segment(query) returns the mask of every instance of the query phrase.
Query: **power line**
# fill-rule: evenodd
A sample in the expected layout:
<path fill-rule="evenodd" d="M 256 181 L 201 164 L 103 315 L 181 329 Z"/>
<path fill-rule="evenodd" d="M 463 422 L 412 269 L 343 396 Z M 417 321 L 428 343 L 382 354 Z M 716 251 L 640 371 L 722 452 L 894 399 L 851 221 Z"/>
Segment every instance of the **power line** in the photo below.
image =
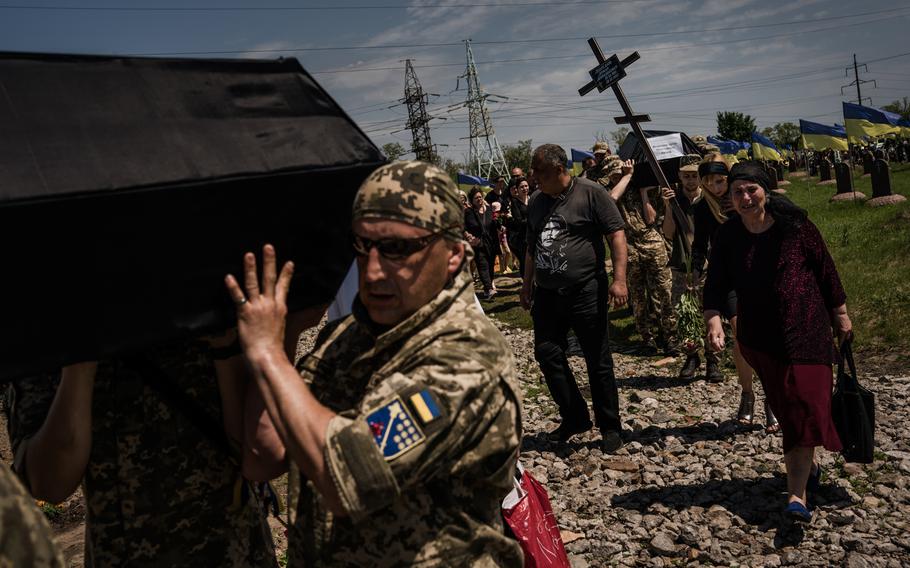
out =
<path fill-rule="evenodd" d="M 324 46 L 281 48 L 267 48 L 243 50 L 220 50 L 136 53 L 135 55 L 202 55 L 259 54 L 297 52 L 339 51 L 385 49 L 418 49 L 434 47 L 454 47 L 463 45 L 461 41 L 448 41 L 447 42 L 348 46 Z M 905 11 L 910 7 L 904 7 L 817 18 L 719 28 L 690 29 L 678 31 L 614 34 L 600 38 L 605 40 L 670 36 L 677 35 L 735 31 L 807 24 Z M 576 41 L 585 41 L 589 36 L 577 37 L 539 38 L 513 40 L 472 40 L 473 45 L 531 44 Z M 817 31 L 827 31 L 838 27 L 827 27 L 814 30 L 791 32 L 766 36 L 741 39 L 735 41 L 751 41 Z M 670 47 L 660 49 L 675 49 L 676 45 Z M 703 42 L 695 45 L 708 45 Z"/>
<path fill-rule="evenodd" d="M 754 42 L 759 40 L 779 38 L 820 32 L 872 23 L 891 18 L 887 17 L 860 22 L 807 30 L 803 30 L 763 36 L 717 41 L 683 44 L 676 44 L 668 46 L 637 49 L 642 53 L 695 48 L 700 47 L 726 45 L 736 43 Z M 572 54 L 574 55 L 548 56 L 480 61 L 475 65 L 488 65 L 504 63 L 520 63 L 562 59 L 576 59 L 584 57 L 590 57 L 590 54 Z M 397 67 L 374 67 L 370 68 L 347 68 L 311 71 L 311 75 L 359 72 L 398 70 Z M 461 63 L 454 62 L 416 66 L 414 68 L 435 68 L 461 66 Z M 193 55 L 194 53 L 185 52 L 181 53 L 172 52 L 170 53 L 153 53 L 144 55 Z M 214 52 L 198 52 L 194 55 L 209 54 L 217 54 Z M 892 57 L 901 57 L 908 54 L 900 54 Z M 247 53 L 245 52 L 235 51 L 226 53 Z"/>
<path fill-rule="evenodd" d="M 391 4 L 375 5 L 271 6 L 240 6 L 236 7 L 226 6 L 203 7 L 181 6 L 102 6 L 98 5 L 78 6 L 51 5 L 0 4 L 0 9 L 11 10 L 44 11 L 81 11 L 104 12 L 281 12 L 320 11 L 379 10 L 397 10 L 486 7 L 495 8 L 504 8 L 538 6 L 552 7 L 553 3 L 549 1 L 536 1 L 534 2 L 485 3 L 462 4 L 458 3 L 443 3 L 412 5 Z M 560 5 L 628 4 L 632 3 L 652 2 L 656 0 L 561 0 Z"/>

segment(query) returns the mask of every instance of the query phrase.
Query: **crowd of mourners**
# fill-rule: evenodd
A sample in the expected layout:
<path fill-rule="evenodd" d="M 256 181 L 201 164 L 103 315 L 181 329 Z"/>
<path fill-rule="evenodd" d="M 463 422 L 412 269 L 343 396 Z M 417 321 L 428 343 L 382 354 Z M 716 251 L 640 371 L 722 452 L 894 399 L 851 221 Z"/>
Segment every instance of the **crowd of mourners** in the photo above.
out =
<path fill-rule="evenodd" d="M 773 191 L 765 169 L 750 161 L 733 165 L 701 139 L 700 153 L 680 158 L 676 188 L 636 183 L 636 163 L 611 155 L 606 144 L 597 144 L 582 176 L 572 175 L 564 149 L 549 143 L 534 149 L 528 174 L 516 167 L 489 192 L 477 186 L 464 195 L 444 171 L 424 162 L 396 162 L 380 167 L 364 181 L 354 200 L 351 225 L 359 291 L 343 316 L 324 325 L 311 352 L 296 360 L 294 351 L 300 331 L 319 322 L 325 307 L 288 314 L 287 301 L 294 265 L 278 265 L 275 247 L 243 255 L 244 274 L 225 278 L 226 292 L 236 305 L 237 327 L 223 333 L 67 367 L 58 372 L 10 381 L 7 396 L 7 421 L 15 457 L 12 467 L 0 466 L 0 566 L 63 566 L 63 560 L 31 498 L 60 502 L 81 486 L 86 505 L 85 564 L 91 566 L 278 566 L 266 520 L 274 495 L 268 482 L 289 472 L 288 566 L 523 566 L 522 549 L 504 527 L 499 503 L 513 487 L 522 434 L 520 389 L 510 345 L 477 306 L 475 278 L 486 300 L 495 297 L 494 270 L 517 271 L 522 281 L 520 299 L 534 323 L 534 353 L 561 419 L 552 437 L 562 443 L 597 426 L 605 454 L 615 452 L 626 442 L 609 337 L 609 310 L 630 303 L 638 332 L 647 349 L 683 358 L 679 376 L 691 380 L 699 371 L 703 345 L 706 380 L 724 380 L 718 356 L 730 343 L 742 394 L 734 418 L 750 424 L 754 416 L 753 376 L 762 382 L 767 431 L 782 432 L 788 491 L 785 513 L 800 521 L 811 520 L 811 494 L 821 482 L 815 448 L 841 449 L 830 411 L 835 341 L 848 341 L 851 333 L 844 291 L 820 233 L 804 211 Z M 676 307 L 682 297 L 698 297 L 706 331 L 696 342 L 679 336 Z M 569 334 L 573 331 L 587 366 L 591 411 L 567 359 Z"/>
<path fill-rule="evenodd" d="M 601 431 L 605 453 L 617 450 L 627 435 L 622 429 L 608 333 L 608 308 L 629 302 L 643 351 L 683 357 L 678 377 L 689 381 L 698 375 L 703 351 L 706 381 L 724 382 L 721 353 L 732 346 L 732 358 L 741 391 L 732 419 L 750 425 L 755 417 L 754 376 L 764 385 L 764 429 L 769 434 L 782 433 L 788 483 L 787 513 L 801 521 L 811 518 L 806 489 L 817 490 L 821 473 L 814 456 L 816 446 L 839 451 L 840 443 L 831 418 L 832 365 L 837 346 L 850 339 L 851 325 L 846 309 L 846 297 L 833 262 L 818 231 L 805 212 L 775 190 L 764 163 L 731 160 L 700 136 L 693 139 L 700 151 L 679 158 L 676 185 L 663 188 L 634 181 L 635 163 L 612 154 L 606 142 L 596 142 L 580 176 L 573 176 L 562 148 L 546 144 L 535 150 L 528 177 L 516 167 L 509 182 L 500 176 L 486 196 L 480 187 L 471 188 L 466 207 L 466 224 L 483 248 L 477 256 L 479 277 L 486 300 L 497 293 L 491 277 L 496 256 L 502 273 L 512 270 L 511 260 L 524 252 L 522 302 L 531 311 L 535 337 L 535 355 L 562 421 L 552 435 L 562 442 L 595 426 Z M 575 334 L 587 365 L 594 422 L 566 358 L 569 330 Z M 680 301 L 685 294 L 699 304 L 706 332 L 702 337 L 681 338 L 677 318 Z M 473 222 L 486 212 L 488 203 L 496 207 L 487 223 Z M 608 265 L 612 265 L 612 285 L 608 277 Z M 607 263 L 605 242 L 611 253 Z"/>

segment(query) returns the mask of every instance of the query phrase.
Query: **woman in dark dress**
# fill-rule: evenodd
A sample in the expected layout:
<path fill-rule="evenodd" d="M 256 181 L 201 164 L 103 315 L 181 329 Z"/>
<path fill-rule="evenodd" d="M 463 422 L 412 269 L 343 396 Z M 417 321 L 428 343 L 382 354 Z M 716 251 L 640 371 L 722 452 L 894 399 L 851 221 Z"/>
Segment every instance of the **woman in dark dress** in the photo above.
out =
<path fill-rule="evenodd" d="M 474 186 L 469 192 L 468 197 L 471 207 L 465 210 L 465 237 L 475 253 L 475 261 L 484 291 L 484 299 L 490 299 L 494 296 L 496 291 L 493 283 L 494 265 L 497 247 L 492 246 L 498 241 L 498 231 L 493 220 L 492 207 L 485 201 L 483 192 L 478 186 Z"/>
<path fill-rule="evenodd" d="M 692 248 L 692 269 L 699 277 L 704 271 L 707 258 L 720 226 L 737 215 L 731 203 L 728 188 L 728 166 L 720 153 L 708 153 L 699 167 L 699 174 L 703 188 L 703 198 L 693 206 L 694 236 Z M 753 420 L 755 399 L 753 387 L 753 371 L 742 355 L 737 339 L 738 335 L 737 298 L 735 290 L 730 290 L 720 310 L 720 315 L 729 321 L 733 331 L 734 344 L 733 349 L 733 358 L 741 388 L 741 396 L 736 418 L 740 423 L 751 424 Z M 720 382 L 724 378 L 719 368 L 717 357 L 706 358 L 706 379 L 711 382 Z M 779 431 L 779 425 L 766 399 L 764 407 L 766 432 L 772 433 Z"/>
<path fill-rule="evenodd" d="M 729 291 L 736 290 L 740 325 L 737 339 L 745 358 L 758 374 L 769 402 L 781 425 L 788 490 L 787 514 L 800 521 L 811 520 L 805 491 L 817 489 L 821 472 L 814 460 L 816 446 L 823 446 L 830 451 L 840 451 L 841 444 L 831 418 L 833 342 L 832 329 L 841 343 L 849 336 L 852 326 L 846 311 L 846 297 L 832 259 L 818 230 L 806 213 L 781 196 L 769 192 L 770 180 L 760 166 L 750 163 L 735 165 L 728 179 L 733 206 L 739 215 L 719 228 L 711 254 L 704 296 L 704 305 L 709 344 L 716 350 L 724 347 L 724 332 L 719 318 Z"/>
<path fill-rule="evenodd" d="M 525 264 L 525 258 L 527 247 L 526 239 L 527 223 L 527 207 L 529 200 L 529 183 L 523 176 L 516 179 L 512 187 L 512 196 L 510 200 L 509 213 L 506 217 L 506 223 L 509 246 L 514 256 L 518 259 L 521 277 L 524 278 Z"/>

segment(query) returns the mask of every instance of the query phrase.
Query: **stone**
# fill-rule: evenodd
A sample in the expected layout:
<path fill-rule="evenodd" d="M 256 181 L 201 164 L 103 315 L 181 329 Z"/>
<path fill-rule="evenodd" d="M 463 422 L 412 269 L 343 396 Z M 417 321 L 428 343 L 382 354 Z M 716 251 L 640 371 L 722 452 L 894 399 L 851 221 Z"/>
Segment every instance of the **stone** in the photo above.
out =
<path fill-rule="evenodd" d="M 571 568 L 588 568 L 589 564 L 587 560 L 582 556 L 577 554 L 570 554 L 568 555 Z"/>
<path fill-rule="evenodd" d="M 888 162 L 882 159 L 876 159 L 873 163 L 871 174 L 871 178 L 873 198 L 878 197 L 883 197 L 892 195 L 892 181 L 891 177 L 890 166 Z"/>
<path fill-rule="evenodd" d="M 868 568 L 870 565 L 863 556 L 856 552 L 850 552 L 847 556 L 844 564 L 845 568 Z"/>
<path fill-rule="evenodd" d="M 563 542 L 563 543 L 567 545 L 578 540 L 585 538 L 585 534 L 573 532 L 568 530 L 563 530 L 559 532 Z"/>
<path fill-rule="evenodd" d="M 649 543 L 649 548 L 655 553 L 662 556 L 668 556 L 673 557 L 678 555 L 678 549 L 673 538 L 669 533 L 664 532 L 660 532 L 653 537 Z"/>
<path fill-rule="evenodd" d="M 855 191 L 853 179 L 853 173 L 849 164 L 845 162 L 835 163 L 836 193 L 831 199 L 832 202 L 842 201 L 867 200 L 865 193 Z"/>
<path fill-rule="evenodd" d="M 819 185 L 828 184 L 832 183 L 832 164 L 827 158 L 823 158 L 819 163 L 819 178 L 820 180 Z"/>
<path fill-rule="evenodd" d="M 602 467 L 605 469 L 621 472 L 633 472 L 637 473 L 639 470 L 639 465 L 631 460 L 627 459 L 617 458 L 616 457 L 607 459 L 602 462 Z"/>
<path fill-rule="evenodd" d="M 837 525 L 845 525 L 852 524 L 856 519 L 856 515 L 852 511 L 846 510 L 840 511 L 836 510 L 829 513 L 826 518 L 830 522 Z"/>

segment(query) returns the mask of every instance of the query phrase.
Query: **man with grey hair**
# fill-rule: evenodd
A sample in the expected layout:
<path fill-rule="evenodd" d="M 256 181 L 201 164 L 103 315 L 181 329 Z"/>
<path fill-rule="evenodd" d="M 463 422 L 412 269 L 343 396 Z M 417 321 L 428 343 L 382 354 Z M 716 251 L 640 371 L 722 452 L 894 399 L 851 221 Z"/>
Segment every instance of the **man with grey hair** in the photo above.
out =
<path fill-rule="evenodd" d="M 586 360 L 595 422 L 602 434 L 604 451 L 613 452 L 622 445 L 617 389 L 608 337 L 608 311 L 611 303 L 618 306 L 626 303 L 628 295 L 626 284 L 626 245 L 623 220 L 614 201 L 599 184 L 570 176 L 566 152 L 558 145 L 546 144 L 536 148 L 532 156 L 532 167 L 542 190 L 534 195 L 528 205 L 528 247 L 524 280 L 521 296 L 522 305 L 531 309 L 535 333 L 535 355 L 561 416 L 561 424 L 553 433 L 561 442 L 592 428 L 592 424 L 586 403 L 577 385 L 566 356 L 568 330 L 574 330 Z M 613 284 L 609 283 L 605 267 L 606 255 L 604 236 L 609 240 L 613 270 Z"/>

